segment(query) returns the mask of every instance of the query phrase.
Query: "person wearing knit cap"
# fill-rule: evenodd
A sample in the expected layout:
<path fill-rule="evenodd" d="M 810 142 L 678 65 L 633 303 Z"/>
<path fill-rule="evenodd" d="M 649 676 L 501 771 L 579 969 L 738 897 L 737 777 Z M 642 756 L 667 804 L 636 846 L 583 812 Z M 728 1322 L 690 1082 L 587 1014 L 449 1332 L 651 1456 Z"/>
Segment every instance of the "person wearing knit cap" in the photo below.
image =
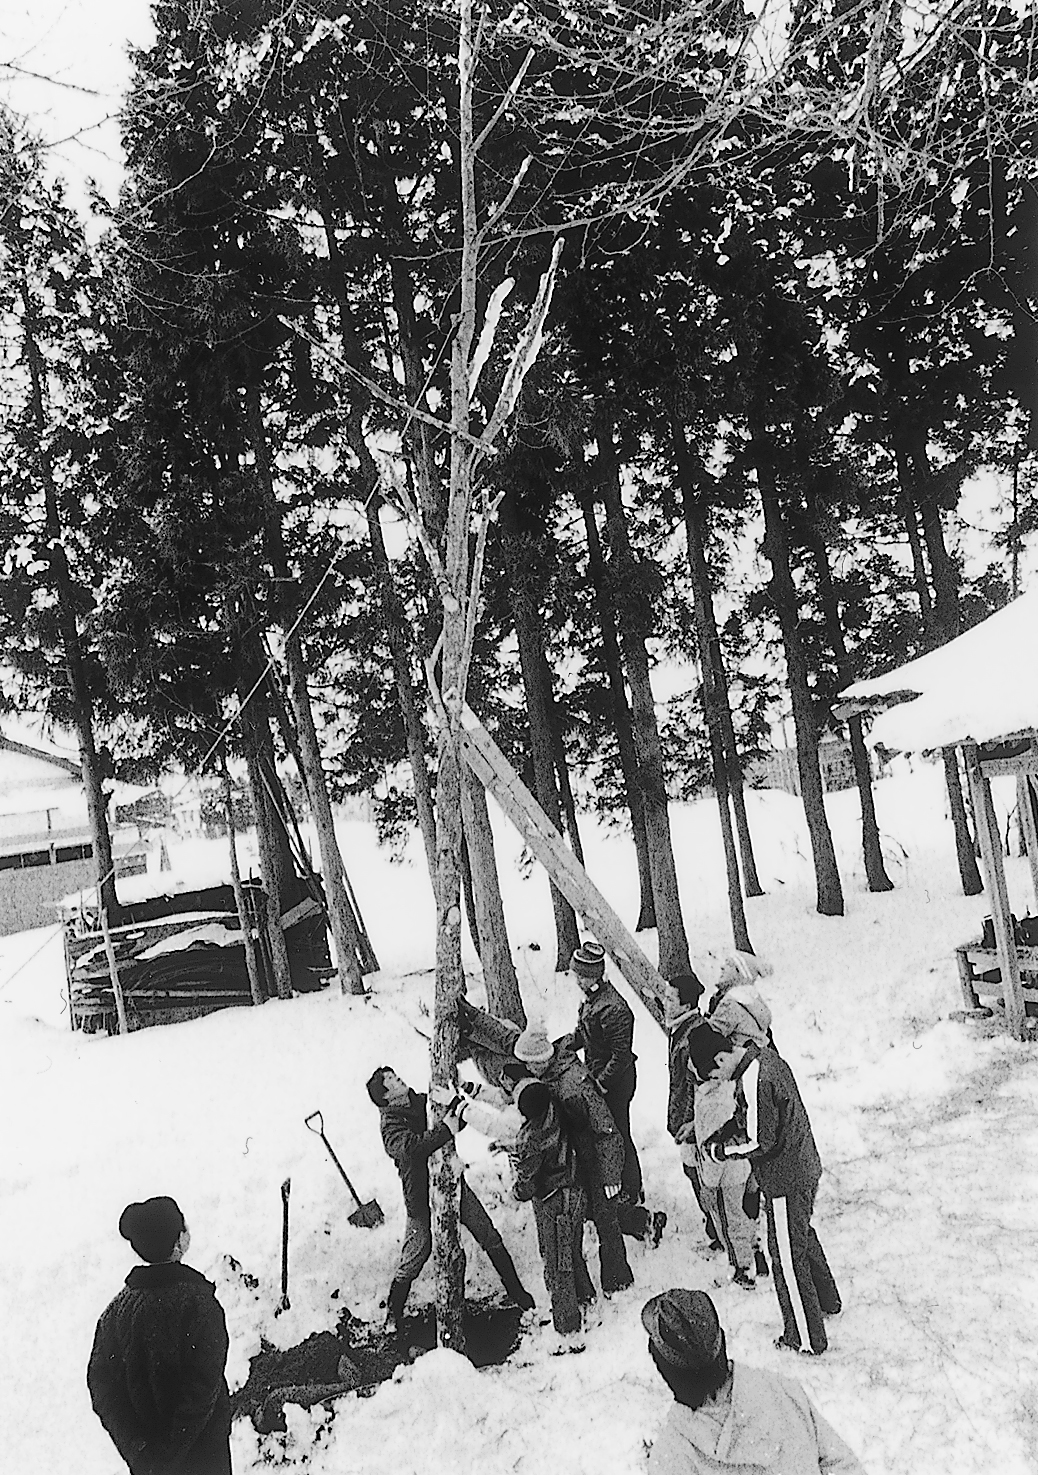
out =
<path fill-rule="evenodd" d="M 128 1205 L 119 1219 L 119 1231 L 145 1263 L 131 1270 L 124 1286 L 99 1318 L 87 1370 L 87 1382 L 94 1410 L 133 1475 L 230 1475 L 230 1401 L 225 1376 L 228 1340 L 224 1314 L 211 1283 L 182 1261 L 191 1240 L 180 1208 L 172 1198 L 163 1196 Z"/>
<path fill-rule="evenodd" d="M 770 1008 L 757 990 L 745 983 L 732 986 L 712 1002 L 708 1015 L 709 1022 L 720 1032 L 741 1045 L 753 1042 L 759 1046 L 775 1048 L 771 1030 L 772 1016 Z"/>
<path fill-rule="evenodd" d="M 842 1306 L 840 1293 L 811 1220 L 822 1169 L 811 1125 L 790 1066 L 772 1049 L 755 1044 L 737 1045 L 712 1031 L 713 1040 L 696 1039 L 690 1056 L 701 1079 L 710 1077 L 736 1083 L 735 1116 L 702 1144 L 705 1151 L 716 1160 L 748 1159 L 760 1189 L 766 1210 L 769 1255 L 784 1328 L 775 1345 L 793 1351 L 820 1355 L 828 1348 L 824 1317 L 838 1314 Z"/>
<path fill-rule="evenodd" d="M 545 1082 L 566 1111 L 572 1125 L 579 1177 L 587 1196 L 587 1210 L 598 1235 L 602 1290 L 608 1296 L 634 1284 L 624 1244 L 617 1211 L 624 1157 L 624 1142 L 602 1095 L 585 1066 L 563 1039 L 552 1044 L 542 1024 L 533 1022 L 519 1035 L 513 1046 L 515 1057 L 529 1074 Z"/>
<path fill-rule="evenodd" d="M 857 1458 L 794 1380 L 729 1360 L 724 1334 L 711 1298 L 703 1291 L 674 1288 L 652 1298 L 642 1309 L 641 1318 L 648 1336 L 650 1358 L 675 1399 L 649 1453 L 648 1475 L 720 1475 L 729 1468 L 743 1475 L 866 1475 Z"/>
<path fill-rule="evenodd" d="M 604 1097 L 625 1144 L 619 1213 L 622 1228 L 636 1238 L 645 1238 L 651 1222 L 647 1211 L 639 1208 L 644 1198 L 643 1180 L 639 1156 L 631 1133 L 630 1110 L 637 1083 L 636 1058 L 633 1049 L 634 1013 L 605 975 L 604 949 L 590 942 L 575 950 L 569 967 L 583 995 L 573 1040 L 574 1049 L 584 1055 L 584 1062 Z"/>

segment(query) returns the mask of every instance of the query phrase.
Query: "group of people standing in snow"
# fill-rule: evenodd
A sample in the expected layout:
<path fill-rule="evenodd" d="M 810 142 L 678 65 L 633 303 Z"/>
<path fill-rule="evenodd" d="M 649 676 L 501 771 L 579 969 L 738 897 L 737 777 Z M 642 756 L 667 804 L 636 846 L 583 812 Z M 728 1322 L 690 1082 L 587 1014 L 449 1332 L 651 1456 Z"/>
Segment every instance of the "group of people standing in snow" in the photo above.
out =
<path fill-rule="evenodd" d="M 515 1197 L 532 1206 L 555 1334 L 554 1352 L 581 1352 L 597 1295 L 584 1255 L 584 1223 L 596 1225 L 601 1289 L 607 1298 L 634 1284 L 624 1236 L 658 1246 L 667 1215 L 646 1209 L 640 1159 L 631 1133 L 630 1110 L 637 1083 L 633 1012 L 605 975 L 604 949 L 585 942 L 570 964 L 583 996 L 574 1033 L 552 1041 L 540 1022 L 523 1028 L 462 1002 L 459 1021 L 463 1046 L 485 1079 L 461 1092 L 432 1091 L 443 1119 L 430 1127 L 427 1100 L 384 1065 L 366 1083 L 379 1112 L 383 1145 L 400 1174 L 406 1213 L 405 1237 L 386 1300 L 387 1326 L 400 1328 L 410 1287 L 432 1253 L 429 1160 L 470 1123 L 509 1153 Z M 811 1221 L 822 1166 L 798 1087 L 771 1034 L 771 1013 L 760 994 L 735 967 L 723 974 L 707 1012 L 700 1010 L 704 989 L 692 972 L 669 980 L 666 1009 L 669 1079 L 667 1123 L 699 1207 L 710 1248 L 727 1252 L 734 1285 L 752 1291 L 758 1276 L 772 1275 L 784 1324 L 775 1346 L 815 1357 L 827 1350 L 825 1318 L 841 1311 L 840 1295 Z M 133 1475 L 230 1475 L 230 1405 L 224 1373 L 228 1345 L 225 1321 L 211 1284 L 181 1261 L 190 1240 L 183 1215 L 172 1198 L 128 1205 L 118 1227 L 142 1261 L 98 1322 L 87 1379 L 94 1408 Z M 730 1362 L 714 1303 L 704 1291 L 675 1288 L 652 1298 L 642 1310 L 651 1359 L 676 1400 L 648 1461 L 651 1475 L 689 1475 L 733 1467 L 787 1474 L 860 1475 L 861 1466 L 794 1381 Z M 508 1298 L 528 1317 L 536 1306 L 484 1205 L 462 1176 L 459 1218 L 493 1264 Z M 768 1254 L 760 1241 L 762 1205 Z"/>

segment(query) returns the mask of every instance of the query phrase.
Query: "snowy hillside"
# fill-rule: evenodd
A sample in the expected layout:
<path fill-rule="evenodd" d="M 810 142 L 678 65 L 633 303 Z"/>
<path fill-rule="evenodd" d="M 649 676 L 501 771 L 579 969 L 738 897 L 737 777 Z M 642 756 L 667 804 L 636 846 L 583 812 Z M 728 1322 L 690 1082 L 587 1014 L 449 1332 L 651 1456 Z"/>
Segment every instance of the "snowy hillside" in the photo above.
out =
<path fill-rule="evenodd" d="M 1038 1048 L 946 1020 L 960 1004 L 952 947 L 979 931 L 985 902 L 960 896 L 939 770 L 924 767 L 878 785 L 877 800 L 895 893 L 872 897 L 864 890 L 854 793 L 829 798 L 847 891 L 846 918 L 818 917 L 800 803 L 775 792 L 748 796 L 764 896 L 746 907 L 754 946 L 775 968 L 765 985 L 779 1046 L 797 1074 L 826 1168 L 815 1221 L 845 1298 L 824 1359 L 790 1359 L 771 1347 L 782 1321 L 767 1281 L 749 1295 L 728 1285 L 720 1258 L 708 1256 L 677 1154 L 665 1132 L 666 1058 L 663 1036 L 636 1002 L 640 1084 L 632 1115 L 651 1203 L 671 1219 L 660 1249 L 632 1248 L 636 1288 L 606 1304 L 583 1357 L 550 1359 L 544 1334 L 530 1331 L 509 1363 L 479 1371 L 451 1352 L 430 1352 L 367 1398 L 347 1395 L 329 1412 L 288 1407 L 288 1434 L 258 1435 L 246 1419 L 234 1425 L 236 1475 L 269 1467 L 342 1475 L 628 1475 L 639 1470 L 671 1397 L 650 1364 L 638 1312 L 647 1296 L 672 1284 L 713 1292 L 734 1357 L 797 1376 L 874 1475 L 1024 1475 L 1038 1468 Z M 316 995 L 110 1040 L 68 1032 L 60 938 L 43 931 L 0 940 L 0 1227 L 4 1325 L 0 1356 L 3 1468 L 15 1475 L 115 1475 L 124 1469 L 91 1410 L 83 1377 L 95 1320 L 135 1261 L 115 1226 L 126 1202 L 165 1192 L 178 1198 L 193 1234 L 188 1261 L 216 1282 L 231 1333 L 230 1386 L 243 1384 L 261 1339 L 286 1348 L 335 1325 L 344 1307 L 364 1321 L 378 1319 L 404 1223 L 399 1187 L 362 1084 L 375 1065 L 391 1062 L 413 1086 L 427 1084 L 424 1010 L 430 1007 L 434 909 L 418 845 L 404 865 L 390 865 L 361 825 L 342 824 L 343 850 L 381 966 L 368 1001 Z M 516 839 L 499 829 L 506 911 L 527 1005 L 558 1031 L 571 1026 L 579 999 L 572 981 L 552 977 L 552 913 L 544 875 L 520 876 Z M 694 958 L 709 985 L 729 938 L 716 810 L 706 803 L 672 810 L 680 878 Z M 500 1162 L 471 1129 L 458 1145 L 527 1282 L 545 1302 L 531 1213 L 511 1200 Z M 584 822 L 589 871 L 626 918 L 637 901 L 632 847 Z M 387 1222 L 371 1232 L 349 1226 L 346 1189 L 303 1117 L 320 1107 L 330 1141 L 364 1197 L 378 1197 Z M 291 1176 L 290 1311 L 278 1318 L 282 1180 Z M 483 1255 L 466 1236 L 470 1293 L 492 1295 L 499 1287 Z M 200 882 L 224 864 L 218 847 L 172 857 Z M 1008 861 L 1015 911 L 1026 912 L 1026 862 Z M 415 1284 L 414 1302 L 431 1297 L 431 1270 Z"/>

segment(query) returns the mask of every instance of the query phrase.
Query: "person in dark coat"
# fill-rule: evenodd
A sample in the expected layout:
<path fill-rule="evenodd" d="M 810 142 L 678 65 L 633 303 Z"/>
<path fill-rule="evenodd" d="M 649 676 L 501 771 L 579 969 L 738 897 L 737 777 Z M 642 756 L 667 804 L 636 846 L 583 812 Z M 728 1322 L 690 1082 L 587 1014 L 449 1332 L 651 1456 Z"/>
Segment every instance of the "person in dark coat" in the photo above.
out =
<path fill-rule="evenodd" d="M 86 1379 L 94 1410 L 133 1475 L 230 1475 L 230 1401 L 225 1376 L 228 1340 L 224 1313 L 216 1298 L 214 1286 L 198 1272 L 181 1262 L 191 1240 L 180 1209 L 171 1197 L 158 1197 L 127 1206 L 119 1220 L 119 1231 L 146 1264 L 134 1268 L 97 1323 Z"/>
<path fill-rule="evenodd" d="M 711 1250 L 722 1248 L 721 1236 L 710 1214 L 709 1203 L 700 1182 L 695 1148 L 694 1119 L 696 1077 L 690 1063 L 690 1042 L 697 1031 L 707 1026 L 699 1005 L 705 989 L 697 975 L 691 972 L 673 976 L 668 982 L 664 1021 L 668 1039 L 669 1090 L 668 1095 L 667 1130 L 681 1151 L 683 1171 L 691 1186 L 704 1219 L 704 1225 Z"/>
<path fill-rule="evenodd" d="M 517 1086 L 515 1102 L 524 1120 L 514 1151 L 516 1199 L 532 1202 L 546 1285 L 551 1301 L 553 1324 L 559 1340 L 554 1352 L 583 1352 L 582 1309 L 594 1303 L 595 1294 L 584 1257 L 583 1244 L 586 1198 L 578 1172 L 573 1121 L 543 1081 L 532 1079 Z"/>
<path fill-rule="evenodd" d="M 769 1251 L 784 1327 L 777 1347 L 820 1356 L 828 1347 L 824 1319 L 841 1311 L 841 1297 L 811 1220 L 822 1169 L 810 1122 L 790 1067 L 773 1049 L 752 1043 L 740 1047 L 712 1030 L 698 1032 L 690 1048 L 693 1065 L 701 1079 L 733 1080 L 736 1085 L 736 1114 L 705 1146 L 718 1162 L 735 1157 L 748 1158 L 765 1202 Z"/>
<path fill-rule="evenodd" d="M 630 1110 L 637 1083 L 636 1058 L 633 1049 L 634 1013 L 617 990 L 606 978 L 604 953 L 595 945 L 584 945 L 572 954 L 570 969 L 583 995 L 573 1040 L 574 1050 L 583 1051 L 585 1065 L 603 1094 L 624 1143 L 624 1162 L 621 1183 L 622 1200 L 629 1205 L 642 1204 L 644 1196 L 642 1174 L 638 1153 L 631 1134 Z"/>
<path fill-rule="evenodd" d="M 617 1211 L 623 1165 L 623 1141 L 605 1101 L 586 1067 L 563 1041 L 550 1042 L 542 1024 L 534 1023 L 516 1037 L 513 1047 L 515 1058 L 524 1067 L 524 1073 L 542 1079 L 575 1120 L 587 1121 L 573 1134 L 579 1173 L 587 1195 L 589 1216 L 595 1224 L 599 1242 L 600 1270 L 603 1293 L 609 1295 L 633 1285 L 633 1276 L 627 1257 Z"/>
<path fill-rule="evenodd" d="M 429 1158 L 450 1143 L 462 1123 L 449 1113 L 435 1128 L 428 1129 L 427 1097 L 410 1089 L 388 1065 L 376 1068 L 366 1084 L 369 1097 L 379 1109 L 383 1148 L 397 1167 L 403 1190 L 407 1220 L 400 1260 L 387 1297 L 387 1325 L 398 1329 L 411 1286 L 432 1253 Z M 460 1221 L 487 1254 L 512 1302 L 526 1312 L 536 1304 L 521 1282 L 510 1255 L 481 1201 L 461 1178 Z"/>

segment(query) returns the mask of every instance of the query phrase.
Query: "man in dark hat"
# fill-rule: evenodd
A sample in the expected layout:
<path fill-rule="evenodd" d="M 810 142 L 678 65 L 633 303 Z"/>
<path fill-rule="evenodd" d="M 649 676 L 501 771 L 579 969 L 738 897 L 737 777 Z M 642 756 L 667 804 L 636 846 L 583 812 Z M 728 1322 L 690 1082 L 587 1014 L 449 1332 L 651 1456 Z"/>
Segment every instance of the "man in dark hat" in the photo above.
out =
<path fill-rule="evenodd" d="M 812 1404 L 799 1382 L 729 1360 L 723 1331 L 711 1298 L 704 1291 L 674 1288 L 650 1299 L 640 1313 L 649 1338 L 649 1355 L 675 1400 L 651 1449 L 648 1464 L 649 1475 L 718 1475 L 723 1470 L 788 1472 L 799 1475 L 866 1475 L 857 1458 Z"/>
<path fill-rule="evenodd" d="M 230 1475 L 230 1403 L 225 1374 L 228 1340 L 224 1313 L 216 1299 L 214 1285 L 182 1261 L 191 1240 L 181 1210 L 172 1198 L 161 1196 L 127 1206 L 119 1220 L 119 1231 L 145 1263 L 132 1269 L 124 1286 L 98 1320 L 86 1377 L 94 1409 L 133 1475 Z"/>

